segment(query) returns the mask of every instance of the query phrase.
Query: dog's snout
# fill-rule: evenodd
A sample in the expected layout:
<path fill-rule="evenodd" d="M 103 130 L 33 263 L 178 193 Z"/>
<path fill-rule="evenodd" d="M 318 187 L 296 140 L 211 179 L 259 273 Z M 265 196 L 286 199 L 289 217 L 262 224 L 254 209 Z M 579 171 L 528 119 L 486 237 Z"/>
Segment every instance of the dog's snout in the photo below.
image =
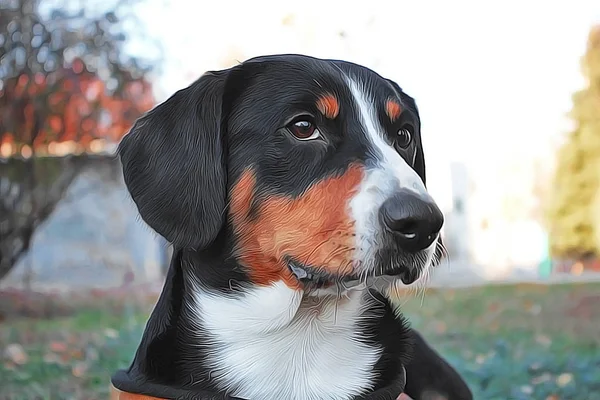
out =
<path fill-rule="evenodd" d="M 443 214 L 434 201 L 428 194 L 420 194 L 406 189 L 402 189 L 383 203 L 379 212 L 381 221 L 384 226 L 396 235 L 398 241 L 401 248 L 408 252 L 414 253 L 429 247 L 436 239 L 442 227 L 444 221 Z"/>

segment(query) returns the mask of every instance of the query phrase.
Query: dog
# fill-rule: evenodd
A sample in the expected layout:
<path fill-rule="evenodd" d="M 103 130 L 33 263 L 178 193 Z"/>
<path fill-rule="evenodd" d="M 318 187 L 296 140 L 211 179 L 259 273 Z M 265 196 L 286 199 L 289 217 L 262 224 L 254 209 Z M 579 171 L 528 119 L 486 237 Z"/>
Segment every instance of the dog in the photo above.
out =
<path fill-rule="evenodd" d="M 414 331 L 388 297 L 393 286 L 413 283 L 437 263 L 443 214 L 427 191 L 419 114 L 414 100 L 395 83 L 364 67 L 349 62 L 289 54 L 252 58 L 227 70 L 208 72 L 139 119 L 119 145 L 124 181 L 143 221 L 173 245 L 174 252 L 162 293 L 149 319 L 131 366 L 112 376 L 113 398 L 300 400 L 396 399 L 403 392 L 416 400 L 433 391 L 447 399 L 468 400 L 473 396 L 461 376 Z"/>

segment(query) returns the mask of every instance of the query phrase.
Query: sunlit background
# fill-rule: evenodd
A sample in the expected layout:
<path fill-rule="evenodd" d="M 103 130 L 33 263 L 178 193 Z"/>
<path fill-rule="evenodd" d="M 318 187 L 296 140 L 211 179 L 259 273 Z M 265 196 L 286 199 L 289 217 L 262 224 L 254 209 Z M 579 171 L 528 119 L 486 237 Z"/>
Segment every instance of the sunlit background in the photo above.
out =
<path fill-rule="evenodd" d="M 140 221 L 122 183 L 119 166 L 113 155 L 116 143 L 139 115 L 209 70 L 226 68 L 254 56 L 277 53 L 302 53 L 319 57 L 344 59 L 364 65 L 393 80 L 416 99 L 421 114 L 429 189 L 446 214 L 444 236 L 450 258 L 434 273 L 426 296 L 405 305 L 412 319 L 466 375 L 479 399 L 600 399 L 600 284 L 600 183 L 600 3 L 596 1 L 370 1 L 358 4 L 309 0 L 300 3 L 260 1 L 206 2 L 187 0 L 86 1 L 0 0 L 0 337 L 0 398 L 105 398 L 110 373 L 129 362 L 155 294 L 160 290 L 169 255 L 169 246 Z"/>

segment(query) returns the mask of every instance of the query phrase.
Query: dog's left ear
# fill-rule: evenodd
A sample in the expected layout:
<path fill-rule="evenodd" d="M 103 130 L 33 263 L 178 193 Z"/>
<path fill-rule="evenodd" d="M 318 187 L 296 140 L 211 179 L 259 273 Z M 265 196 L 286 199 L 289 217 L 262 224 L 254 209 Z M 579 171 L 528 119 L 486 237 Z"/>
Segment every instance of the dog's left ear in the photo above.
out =
<path fill-rule="evenodd" d="M 153 229 L 177 247 L 201 249 L 209 246 L 221 230 L 224 223 L 224 210 L 226 206 L 226 145 L 223 116 L 224 104 L 223 96 L 230 69 L 205 74 L 187 88 L 180 90 L 139 119 L 120 143 L 118 152 L 122 163 L 124 180 L 143 220 Z"/>
<path fill-rule="evenodd" d="M 395 90 L 402 101 L 403 105 L 408 107 L 415 116 L 418 126 L 416 127 L 419 131 L 419 132 L 416 138 L 416 151 L 414 155 L 413 165 L 415 170 L 422 180 L 426 187 L 426 172 L 424 152 L 420 132 L 420 118 L 417 106 L 415 100 L 410 96 L 405 93 L 397 83 L 388 79 L 387 80 Z"/>

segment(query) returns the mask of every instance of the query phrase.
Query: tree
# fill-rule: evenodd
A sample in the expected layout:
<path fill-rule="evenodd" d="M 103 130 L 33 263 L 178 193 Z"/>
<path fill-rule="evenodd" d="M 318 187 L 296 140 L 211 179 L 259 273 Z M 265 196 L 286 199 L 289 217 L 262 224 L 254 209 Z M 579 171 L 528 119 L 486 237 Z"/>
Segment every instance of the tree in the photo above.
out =
<path fill-rule="evenodd" d="M 573 95 L 573 107 L 570 115 L 576 125 L 557 155 L 557 164 L 549 201 L 547 215 L 550 237 L 550 250 L 553 257 L 581 260 L 599 255 L 600 244 L 597 240 L 600 224 L 598 205 L 600 186 L 600 25 L 591 30 L 588 41 L 587 50 L 582 60 L 582 71 L 587 82 L 586 87 Z"/>
<path fill-rule="evenodd" d="M 146 78 L 158 64 L 159 59 L 145 59 L 129 56 L 123 50 L 127 38 L 123 23 L 132 18 L 132 1 L 120 1 L 105 7 L 102 13 L 92 13 L 83 7 L 71 7 L 73 2 L 63 3 L 60 9 L 50 9 L 42 0 L 0 0 L 0 129 L 0 156 L 19 159 L 0 162 L 0 279 L 7 274 L 28 250 L 31 239 L 37 227 L 49 216 L 85 163 L 88 152 L 101 150 L 104 144 L 117 142 L 135 120 L 153 105 L 152 87 Z M 59 161 L 51 163 L 40 155 L 68 155 Z"/>

